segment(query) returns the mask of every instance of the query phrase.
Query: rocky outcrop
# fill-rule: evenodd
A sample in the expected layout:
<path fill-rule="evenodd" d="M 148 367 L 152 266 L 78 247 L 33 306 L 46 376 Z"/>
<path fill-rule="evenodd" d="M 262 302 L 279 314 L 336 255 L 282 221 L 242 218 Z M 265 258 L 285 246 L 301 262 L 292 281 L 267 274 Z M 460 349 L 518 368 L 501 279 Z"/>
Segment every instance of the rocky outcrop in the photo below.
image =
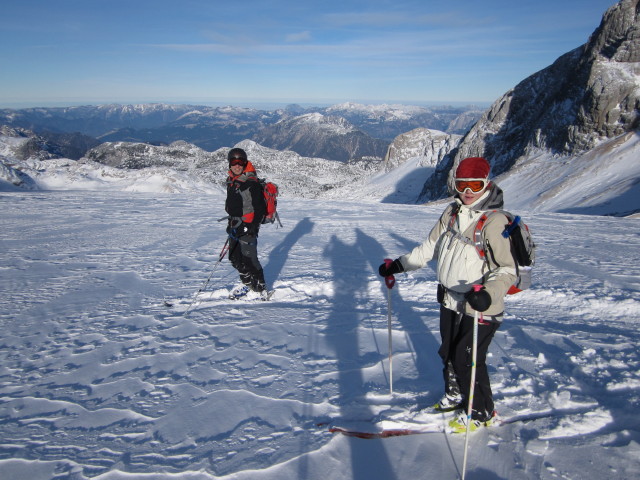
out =
<path fill-rule="evenodd" d="M 177 141 L 168 146 L 158 146 L 141 143 L 119 142 L 106 142 L 90 150 L 86 155 L 85 159 L 116 168 L 129 169 L 139 169 L 151 167 L 170 167 L 180 171 L 204 167 L 208 165 L 217 165 L 226 161 L 221 152 L 207 152 L 195 146 L 182 141 Z"/>
<path fill-rule="evenodd" d="M 562 56 L 550 66 L 526 79 L 495 102 L 464 137 L 458 146 L 438 164 L 436 171 L 426 182 L 419 199 L 423 201 L 439 198 L 448 194 L 447 177 L 461 159 L 470 156 L 484 156 L 491 162 L 494 175 L 504 173 L 520 160 L 535 151 L 544 150 L 559 154 L 579 153 L 591 149 L 601 141 L 638 129 L 640 98 L 640 49 L 638 15 L 639 11 L 638 0 L 622 0 L 606 12 L 601 23 L 586 44 Z"/>
<path fill-rule="evenodd" d="M 461 139 L 461 135 L 452 135 L 442 132 L 425 128 L 417 128 L 405 133 L 397 136 L 390 145 L 384 160 L 385 168 L 388 171 L 399 166 L 411 158 L 422 157 L 425 159 L 420 163 L 424 166 L 435 166 L 456 146 L 457 142 Z"/>

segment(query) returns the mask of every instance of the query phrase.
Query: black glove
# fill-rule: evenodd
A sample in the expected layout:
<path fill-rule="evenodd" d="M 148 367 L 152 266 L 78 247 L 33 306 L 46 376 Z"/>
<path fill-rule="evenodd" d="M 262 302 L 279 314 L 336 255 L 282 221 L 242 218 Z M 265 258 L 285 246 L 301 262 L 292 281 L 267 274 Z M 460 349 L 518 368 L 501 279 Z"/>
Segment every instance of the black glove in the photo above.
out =
<path fill-rule="evenodd" d="M 471 307 L 473 309 L 479 312 L 484 312 L 490 307 L 492 302 L 490 294 L 486 290 L 484 286 L 478 291 L 471 290 L 465 294 L 465 298 Z"/>
<path fill-rule="evenodd" d="M 382 277 L 386 277 L 405 271 L 399 259 L 395 259 L 394 261 L 390 263 L 388 267 L 387 267 L 386 263 L 381 264 L 379 268 L 379 273 Z"/>
<path fill-rule="evenodd" d="M 251 235 L 255 236 L 257 228 L 252 224 L 242 223 L 242 224 L 237 230 L 237 236 L 240 237 L 246 235 Z"/>

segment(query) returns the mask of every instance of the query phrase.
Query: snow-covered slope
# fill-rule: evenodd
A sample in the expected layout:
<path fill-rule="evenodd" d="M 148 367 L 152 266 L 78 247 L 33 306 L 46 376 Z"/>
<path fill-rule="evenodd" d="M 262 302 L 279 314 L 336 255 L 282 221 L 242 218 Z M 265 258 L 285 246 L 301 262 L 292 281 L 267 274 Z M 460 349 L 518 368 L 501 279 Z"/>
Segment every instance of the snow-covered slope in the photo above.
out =
<path fill-rule="evenodd" d="M 281 198 L 282 230 L 266 225 L 260 233 L 260 251 L 268 282 L 277 289 L 271 302 L 231 301 L 225 297 L 237 278 L 226 260 L 212 271 L 227 234 L 216 219 L 223 215 L 224 195 L 168 195 L 108 192 L 21 192 L 0 194 L 0 326 L 0 480 L 250 480 L 455 479 L 462 469 L 464 436 L 441 432 L 448 417 L 416 415 L 435 432 L 371 441 L 329 433 L 329 426 L 394 417 L 405 422 L 436 401 L 442 392 L 435 276 L 429 268 L 399 276 L 391 293 L 393 394 L 389 392 L 387 292 L 376 271 L 383 258 L 400 255 L 422 240 L 442 210 L 423 206 Z M 467 478 L 524 480 L 581 479 L 637 480 L 640 469 L 639 421 L 640 367 L 640 265 L 635 259 L 640 248 L 640 224 L 633 219 L 545 213 L 526 216 L 539 248 L 533 288 L 508 299 L 506 318 L 491 346 L 489 362 L 497 408 L 505 423 L 470 435 Z M 211 280 L 187 315 L 183 314 L 211 273 Z"/>
<path fill-rule="evenodd" d="M 554 157 L 546 153 L 532 156 L 512 169 L 506 174 L 495 179 L 505 191 L 507 207 L 524 210 L 565 212 L 595 215 L 629 215 L 640 212 L 640 135 L 631 132 L 616 138 L 602 143 L 595 148 L 583 154 L 568 158 L 563 156 Z"/>

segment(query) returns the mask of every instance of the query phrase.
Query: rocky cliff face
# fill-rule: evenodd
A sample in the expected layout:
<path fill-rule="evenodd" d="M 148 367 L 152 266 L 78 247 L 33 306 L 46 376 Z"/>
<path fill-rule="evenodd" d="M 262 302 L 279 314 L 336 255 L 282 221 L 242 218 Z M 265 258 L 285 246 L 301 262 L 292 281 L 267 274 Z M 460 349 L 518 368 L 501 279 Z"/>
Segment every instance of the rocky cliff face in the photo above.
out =
<path fill-rule="evenodd" d="M 170 167 L 180 171 L 196 168 L 201 168 L 211 165 L 224 165 L 219 169 L 224 171 L 224 166 L 226 162 L 226 155 L 222 152 L 207 152 L 191 144 L 181 141 L 177 141 L 167 146 L 157 146 L 141 143 L 117 142 L 106 142 L 88 151 L 85 158 L 90 161 L 117 168 L 128 169 L 139 169 L 151 167 Z"/>
<path fill-rule="evenodd" d="M 622 0 L 606 12 L 601 23 L 586 44 L 562 56 L 550 66 L 526 79 L 496 101 L 464 137 L 458 146 L 439 163 L 435 173 L 426 183 L 418 200 L 425 201 L 447 195 L 447 177 L 461 159 L 471 156 L 484 156 L 491 162 L 493 175 L 504 173 L 520 160 L 533 152 L 544 150 L 559 154 L 579 153 L 591 149 L 601 141 L 638 129 L 640 100 L 640 26 L 638 22 L 639 0 Z"/>
<path fill-rule="evenodd" d="M 420 163 L 424 166 L 434 167 L 453 149 L 462 136 L 458 135 L 453 135 L 438 131 L 424 128 L 417 128 L 406 133 L 397 136 L 390 145 L 384 160 L 385 166 L 385 170 L 390 170 L 399 166 L 411 158 L 422 157 L 425 159 Z"/>

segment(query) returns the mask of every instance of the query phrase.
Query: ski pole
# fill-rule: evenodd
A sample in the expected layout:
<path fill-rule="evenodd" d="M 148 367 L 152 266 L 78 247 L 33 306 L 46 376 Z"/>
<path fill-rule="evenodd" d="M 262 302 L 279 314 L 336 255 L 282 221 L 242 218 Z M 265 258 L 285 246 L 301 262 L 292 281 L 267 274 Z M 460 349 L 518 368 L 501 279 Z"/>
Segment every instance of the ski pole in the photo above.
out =
<path fill-rule="evenodd" d="M 478 327 L 478 311 L 474 311 L 473 335 L 472 354 L 471 374 L 471 378 L 468 401 L 467 416 L 467 423 L 465 441 L 463 463 L 462 480 L 465 479 L 467 459 L 468 445 L 472 412 L 474 393 L 476 370 L 477 349 Z M 477 292 L 483 287 L 480 285 L 473 285 L 473 290 Z"/>
<path fill-rule="evenodd" d="M 222 261 L 229 249 L 229 238 L 228 236 L 225 242 L 219 255 L 218 260 L 212 269 L 207 279 L 196 293 L 194 296 L 194 298 L 188 307 L 184 314 L 185 317 L 197 299 L 198 295 L 205 290 L 208 285 L 213 274 L 216 268 Z"/>
<path fill-rule="evenodd" d="M 389 372 L 390 394 L 393 394 L 393 378 L 392 355 L 392 319 L 391 296 L 391 290 L 395 284 L 395 278 L 393 275 L 385 276 L 385 283 L 387 287 L 388 315 L 388 340 L 389 362 Z M 393 262 L 393 260 L 386 258 L 388 259 L 384 259 L 385 264 L 388 268 Z"/>

